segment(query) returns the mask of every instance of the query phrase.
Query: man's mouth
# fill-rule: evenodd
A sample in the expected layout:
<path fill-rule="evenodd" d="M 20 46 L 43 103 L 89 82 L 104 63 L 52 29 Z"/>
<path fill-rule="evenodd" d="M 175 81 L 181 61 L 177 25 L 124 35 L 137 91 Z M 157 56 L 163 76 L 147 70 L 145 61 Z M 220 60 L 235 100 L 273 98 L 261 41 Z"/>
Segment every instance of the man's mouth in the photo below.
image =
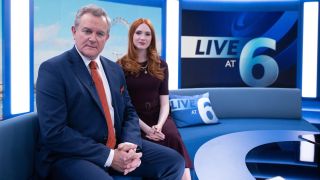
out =
<path fill-rule="evenodd" d="M 91 48 L 97 48 L 94 46 L 86 45 L 86 47 Z"/>

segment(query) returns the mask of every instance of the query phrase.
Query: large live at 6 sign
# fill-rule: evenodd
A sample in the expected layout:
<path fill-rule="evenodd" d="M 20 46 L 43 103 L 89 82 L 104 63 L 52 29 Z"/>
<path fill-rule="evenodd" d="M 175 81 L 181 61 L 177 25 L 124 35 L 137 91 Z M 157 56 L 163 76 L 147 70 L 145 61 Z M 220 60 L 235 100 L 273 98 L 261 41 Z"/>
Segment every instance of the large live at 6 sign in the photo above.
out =
<path fill-rule="evenodd" d="M 266 87 L 272 85 L 277 79 L 279 75 L 279 67 L 277 62 L 273 56 L 276 52 L 276 40 L 271 38 L 263 37 L 259 37 L 251 39 L 247 38 L 227 37 L 209 37 L 187 36 L 182 36 L 182 58 L 187 58 L 210 59 L 213 61 L 220 61 L 226 63 L 222 66 L 226 69 L 225 72 L 238 66 L 240 70 L 235 71 L 235 75 L 240 79 L 248 86 L 255 87 Z M 257 75 L 253 72 L 258 69 L 259 75 Z M 221 67 L 222 63 L 215 66 Z M 268 53 L 272 50 L 273 54 Z M 260 68 L 256 68 L 259 64 Z"/>
<path fill-rule="evenodd" d="M 181 47 L 180 56 L 181 57 L 179 78 L 181 88 L 212 87 L 270 87 L 293 88 L 297 87 L 297 73 L 299 69 L 298 48 L 298 41 L 299 11 L 282 9 L 271 11 L 232 10 L 230 11 L 216 10 L 200 11 L 196 10 L 182 9 Z"/>
<path fill-rule="evenodd" d="M 277 79 L 279 72 L 278 64 L 277 63 L 272 57 L 265 55 L 258 55 L 254 57 L 254 55 L 255 51 L 259 48 L 270 48 L 274 50 L 276 50 L 276 41 L 270 38 L 256 38 L 246 43 L 241 52 L 240 58 L 239 61 L 239 70 L 241 78 L 248 86 L 257 87 L 265 87 L 270 85 L 274 83 Z M 253 67 L 258 64 L 260 64 L 264 69 L 264 73 L 262 77 L 258 79 L 253 76 L 252 71 Z"/>

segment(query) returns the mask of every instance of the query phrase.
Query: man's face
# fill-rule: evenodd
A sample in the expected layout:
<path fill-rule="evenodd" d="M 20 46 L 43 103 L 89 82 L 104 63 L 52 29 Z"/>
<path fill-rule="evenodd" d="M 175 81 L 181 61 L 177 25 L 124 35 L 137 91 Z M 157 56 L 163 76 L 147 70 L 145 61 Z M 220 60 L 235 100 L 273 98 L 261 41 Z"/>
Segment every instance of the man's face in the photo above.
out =
<path fill-rule="evenodd" d="M 79 25 L 76 27 L 73 26 L 72 29 L 73 37 L 75 41 L 76 46 L 81 53 L 83 55 L 88 58 L 92 60 L 96 58 L 101 52 L 103 49 L 105 44 L 109 37 L 109 34 L 107 33 L 108 25 L 107 20 L 103 17 L 96 17 L 89 13 L 83 15 L 80 19 Z"/>

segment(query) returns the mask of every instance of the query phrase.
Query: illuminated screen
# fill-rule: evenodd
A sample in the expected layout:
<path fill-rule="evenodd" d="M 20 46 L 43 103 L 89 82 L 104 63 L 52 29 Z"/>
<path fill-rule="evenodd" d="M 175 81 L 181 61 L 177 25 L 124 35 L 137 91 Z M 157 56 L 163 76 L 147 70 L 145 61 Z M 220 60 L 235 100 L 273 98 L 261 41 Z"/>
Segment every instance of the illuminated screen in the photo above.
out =
<path fill-rule="evenodd" d="M 95 4 L 105 9 L 110 17 L 112 22 L 110 36 L 102 53 L 102 55 L 114 61 L 123 56 L 127 52 L 128 30 L 132 22 L 138 18 L 146 18 L 150 19 L 154 26 L 156 34 L 157 46 L 159 53 L 161 52 L 161 43 L 162 39 L 161 34 L 162 16 L 162 12 L 161 8 L 121 3 L 110 2 L 98 0 L 94 0 L 90 1 L 86 0 L 58 0 L 52 1 L 34 0 L 34 70 L 35 68 L 34 79 L 36 82 L 39 65 L 44 61 L 65 51 L 71 49 L 74 45 L 74 41 L 72 37 L 71 28 L 74 22 L 75 14 L 79 8 L 88 4 Z"/>
<path fill-rule="evenodd" d="M 285 87 L 287 88 L 296 87 L 297 59 L 297 43 L 298 15 L 298 11 L 268 11 L 264 12 L 220 11 L 208 11 L 182 10 L 181 50 L 180 73 L 180 84 L 181 88 L 203 87 L 243 87 L 247 86 L 254 87 Z"/>

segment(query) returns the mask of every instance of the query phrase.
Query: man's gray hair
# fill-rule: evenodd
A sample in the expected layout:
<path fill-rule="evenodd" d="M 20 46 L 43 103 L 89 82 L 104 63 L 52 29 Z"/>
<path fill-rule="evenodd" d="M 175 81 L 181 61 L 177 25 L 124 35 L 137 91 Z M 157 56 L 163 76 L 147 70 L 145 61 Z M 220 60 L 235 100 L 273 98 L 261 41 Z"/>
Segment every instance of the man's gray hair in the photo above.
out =
<path fill-rule="evenodd" d="M 108 26 L 107 33 L 111 32 L 110 31 L 111 25 L 111 20 L 108 15 L 104 9 L 93 4 L 88 4 L 90 5 L 87 5 L 78 10 L 76 15 L 75 17 L 74 26 L 77 27 L 78 27 L 80 22 L 80 18 L 85 14 L 89 13 L 93 15 L 93 16 L 100 17 L 105 17 L 107 21 Z"/>

